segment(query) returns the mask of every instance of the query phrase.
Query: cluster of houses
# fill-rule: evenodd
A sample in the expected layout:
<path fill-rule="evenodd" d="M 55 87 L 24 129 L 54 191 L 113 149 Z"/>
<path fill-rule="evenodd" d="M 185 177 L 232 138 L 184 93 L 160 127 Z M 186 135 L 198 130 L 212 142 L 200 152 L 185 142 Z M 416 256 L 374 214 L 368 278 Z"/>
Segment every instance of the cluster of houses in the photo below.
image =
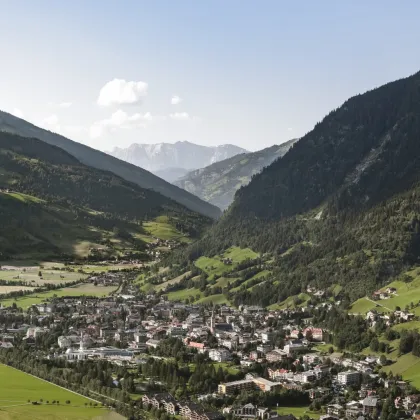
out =
<path fill-rule="evenodd" d="M 238 309 L 221 305 L 214 310 L 197 305 L 169 301 L 153 294 L 142 297 L 136 296 L 133 290 L 133 294 L 121 294 L 102 299 L 92 298 L 57 298 L 48 303 L 34 305 L 25 321 L 12 326 L 0 325 L 0 347 L 6 348 L 15 344 L 17 339 L 25 339 L 27 344 L 34 345 L 47 334 L 54 333 L 57 327 L 65 324 L 66 328 L 58 338 L 55 350 L 48 353 L 47 358 L 63 358 L 68 361 L 105 359 L 122 366 L 135 365 L 154 355 L 161 342 L 170 337 L 179 339 L 186 349 L 205 354 L 213 363 L 235 363 L 236 370 L 243 371 L 242 379 L 218 384 L 216 398 L 227 398 L 248 392 L 260 391 L 268 394 L 283 389 L 306 392 L 313 401 L 328 397 L 327 413 L 322 420 L 342 418 L 376 417 L 381 401 L 376 392 L 374 384 L 382 380 L 374 371 L 381 361 L 376 355 L 355 359 L 322 354 L 312 350 L 312 345 L 328 341 L 328 332 L 313 325 L 311 315 L 301 308 L 268 311 L 258 306 L 241 305 Z M 228 414 L 245 419 L 293 420 L 293 416 L 281 416 L 267 408 L 257 407 L 252 404 L 224 406 L 223 412 L 210 411 L 193 401 L 178 401 L 169 393 L 145 394 L 142 398 L 143 405 L 157 408 L 189 420 L 217 420 Z M 407 395 L 395 400 L 395 406 L 414 411 L 419 401 L 417 396 Z M 342 397 L 349 388 L 358 389 L 360 399 L 344 403 Z M 92 279 L 103 284 L 121 280 L 111 273 Z M 255 365 L 262 364 L 269 366 L 263 374 L 256 375 Z M 375 322 L 381 315 L 372 311 L 367 314 L 367 321 Z M 17 309 L 0 307 L 0 314 L 7 315 Z M 287 336 L 279 338 L 277 332 L 280 326 Z M 320 386 L 325 378 L 332 386 Z M 396 386 L 403 387 L 407 383 L 401 382 Z M 400 311 L 401 320 L 404 313 Z"/>
<path fill-rule="evenodd" d="M 397 295 L 397 289 L 393 287 L 388 287 L 384 290 L 380 290 L 373 292 L 372 297 L 375 300 L 381 300 L 388 299 L 393 296 Z"/>
<path fill-rule="evenodd" d="M 177 401 L 170 393 L 157 393 L 159 394 L 143 395 L 142 402 L 144 407 L 153 407 L 163 410 L 169 414 L 174 416 L 178 415 L 187 420 L 223 420 L 225 415 L 231 414 L 236 418 L 248 419 L 273 420 L 297 420 L 293 415 L 280 415 L 276 412 L 263 407 L 258 407 L 252 404 L 246 404 L 242 406 L 237 406 L 225 407 L 221 413 L 214 411 L 209 411 L 199 404 L 189 401 Z"/>
<path fill-rule="evenodd" d="M 145 395 L 142 398 L 143 407 L 151 406 L 163 410 L 172 416 L 179 415 L 188 420 L 223 420 L 225 417 L 216 411 L 209 411 L 199 404 L 189 401 L 178 402 L 170 393 L 157 393 L 159 394 Z"/>

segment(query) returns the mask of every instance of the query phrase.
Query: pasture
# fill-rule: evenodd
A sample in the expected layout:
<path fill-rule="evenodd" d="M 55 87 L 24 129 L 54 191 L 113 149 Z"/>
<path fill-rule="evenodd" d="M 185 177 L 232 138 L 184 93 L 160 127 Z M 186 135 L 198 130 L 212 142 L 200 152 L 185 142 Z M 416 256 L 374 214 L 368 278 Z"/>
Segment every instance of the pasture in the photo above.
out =
<path fill-rule="evenodd" d="M 98 403 L 97 407 L 90 406 L 90 403 L 95 404 L 94 401 L 12 368 L 5 365 L 0 364 L 0 420 L 19 420 L 23 419 L 46 420 L 111 420 L 123 419 L 123 417 L 104 408 Z M 52 404 L 53 401 L 59 401 L 59 404 Z M 32 405 L 36 400 L 40 404 Z"/>
<path fill-rule="evenodd" d="M 36 293 L 16 298 L 10 298 L 0 301 L 5 306 L 11 306 L 14 302 L 19 307 L 26 309 L 32 305 L 41 303 L 54 297 L 60 297 L 67 296 L 74 297 L 81 296 L 104 297 L 108 296 L 112 292 L 116 290 L 117 286 L 95 286 L 90 283 L 84 283 L 76 286 L 59 289 L 46 292 Z"/>
<path fill-rule="evenodd" d="M 221 255 L 215 256 L 211 258 L 203 256 L 195 261 L 195 265 L 202 270 L 208 275 L 210 280 L 214 278 L 215 275 L 221 275 L 226 272 L 231 272 L 237 267 L 239 263 L 248 259 L 255 259 L 260 255 L 248 248 L 231 247 L 227 250 Z M 232 260 L 232 264 L 225 264 L 223 261 L 224 258 Z"/>
<path fill-rule="evenodd" d="M 22 266 L 22 267 L 11 265 L 3 265 L 0 271 L 0 280 L 17 281 L 25 281 L 31 286 L 43 286 L 47 284 L 57 284 L 74 282 L 87 277 L 86 275 L 81 273 L 56 270 L 49 268 L 43 268 L 36 266 Z"/>

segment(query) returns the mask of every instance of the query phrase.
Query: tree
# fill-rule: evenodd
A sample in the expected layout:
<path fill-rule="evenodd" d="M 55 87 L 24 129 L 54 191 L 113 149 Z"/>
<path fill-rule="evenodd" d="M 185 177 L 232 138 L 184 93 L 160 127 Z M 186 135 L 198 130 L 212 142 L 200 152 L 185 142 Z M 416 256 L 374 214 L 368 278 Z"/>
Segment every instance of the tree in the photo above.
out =
<path fill-rule="evenodd" d="M 370 345 L 370 349 L 375 352 L 377 352 L 379 348 L 379 340 L 375 337 L 371 340 Z"/>

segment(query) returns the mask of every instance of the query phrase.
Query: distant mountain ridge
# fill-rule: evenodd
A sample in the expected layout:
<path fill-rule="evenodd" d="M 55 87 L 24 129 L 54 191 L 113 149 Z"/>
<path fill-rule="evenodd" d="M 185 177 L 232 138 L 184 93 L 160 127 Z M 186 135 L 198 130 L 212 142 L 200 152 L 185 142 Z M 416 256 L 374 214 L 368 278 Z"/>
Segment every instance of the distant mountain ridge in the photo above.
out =
<path fill-rule="evenodd" d="M 127 148 L 120 148 L 116 147 L 109 154 L 120 159 L 133 164 L 154 173 L 171 168 L 178 168 L 191 170 L 205 167 L 213 163 L 227 159 L 238 154 L 247 152 L 245 149 L 231 144 L 227 144 L 216 146 L 204 146 L 186 141 L 179 141 L 175 143 L 143 144 L 134 143 Z"/>
<path fill-rule="evenodd" d="M 280 157 L 284 156 L 298 139 L 293 139 L 279 145 L 275 145 L 256 152 L 247 153 L 243 153 L 216 163 L 214 163 L 204 168 L 192 171 L 183 177 L 174 182 L 174 184 L 217 206 L 223 210 L 227 208 L 232 202 L 236 191 L 241 187 L 248 184 L 251 180 L 252 176 L 259 173 L 264 167 L 269 166 L 272 162 Z"/>
<path fill-rule="evenodd" d="M 143 188 L 150 189 L 160 193 L 165 196 L 172 199 L 194 211 L 213 218 L 217 218 L 220 214 L 220 210 L 216 207 L 207 203 L 190 193 L 169 183 L 149 172 L 141 168 L 118 159 L 110 155 L 69 139 L 60 135 L 38 127 L 26 121 L 5 112 L 0 111 L 0 131 L 16 134 L 28 138 L 36 138 L 51 145 L 57 146 L 64 150 L 86 165 L 99 169 L 109 171 L 121 177 L 126 180 L 134 183 Z"/>

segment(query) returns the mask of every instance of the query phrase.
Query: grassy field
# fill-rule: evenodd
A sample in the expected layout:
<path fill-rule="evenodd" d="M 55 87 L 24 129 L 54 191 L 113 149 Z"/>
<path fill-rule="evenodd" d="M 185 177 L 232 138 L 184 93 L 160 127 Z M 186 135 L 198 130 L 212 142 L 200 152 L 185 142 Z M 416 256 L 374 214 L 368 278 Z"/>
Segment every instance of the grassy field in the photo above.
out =
<path fill-rule="evenodd" d="M 393 327 L 392 325 L 392 329 L 396 331 L 409 330 L 420 330 L 420 321 L 408 321 L 410 322 L 406 322 L 394 325 Z"/>
<path fill-rule="evenodd" d="M 42 286 L 46 284 L 56 284 L 73 282 L 88 277 L 84 274 L 76 272 L 71 272 L 56 270 L 51 269 L 53 268 L 47 268 L 42 263 L 41 265 L 43 268 L 32 266 L 21 267 L 11 264 L 2 266 L 4 267 L 15 267 L 15 269 L 4 269 L 0 270 L 0 279 L 11 281 L 24 281 L 29 283 L 34 286 Z M 43 276 L 38 276 L 40 271 Z"/>
<path fill-rule="evenodd" d="M 296 307 L 294 299 L 298 297 L 301 301 L 302 302 L 297 305 L 297 307 L 302 307 L 306 306 L 306 302 L 310 299 L 309 295 L 305 293 L 302 293 L 296 296 L 291 296 L 289 297 L 285 300 L 283 302 L 271 305 L 268 308 L 273 310 L 278 309 L 294 308 Z"/>
<path fill-rule="evenodd" d="M 222 305 L 220 304 L 229 304 L 229 303 L 226 298 L 223 294 L 214 294 L 216 295 L 211 295 L 203 298 L 197 301 L 196 303 L 201 304 L 208 304 L 210 303 Z"/>
<path fill-rule="evenodd" d="M 360 314 L 365 314 L 371 310 L 373 309 L 377 309 L 377 305 L 373 302 L 364 297 L 359 299 L 353 303 L 349 312 L 351 313 Z"/>
<path fill-rule="evenodd" d="M 405 282 L 398 280 L 391 282 L 379 290 L 384 290 L 389 287 L 394 287 L 397 291 L 395 296 L 392 296 L 388 299 L 380 300 L 376 302 L 373 302 L 364 297 L 356 301 L 352 306 L 350 312 L 364 314 L 373 309 L 384 312 L 394 311 L 397 306 L 403 309 L 412 303 L 415 305 L 420 302 L 420 266 L 403 273 L 413 280 L 409 282 Z M 420 315 L 420 306 L 409 310 L 417 315 Z"/>
<path fill-rule="evenodd" d="M 254 276 L 240 284 L 240 285 L 233 288 L 230 290 L 233 292 L 240 290 L 242 287 L 246 287 L 246 285 L 253 281 L 253 280 L 267 276 L 271 274 L 271 271 L 267 270 L 262 270 L 262 271 L 254 275 Z"/>
<path fill-rule="evenodd" d="M 40 303 L 52 297 L 73 296 L 89 296 L 102 297 L 107 296 L 116 289 L 116 286 L 105 286 L 107 287 L 97 286 L 89 283 L 87 284 L 83 284 L 72 287 L 64 287 L 66 288 L 40 293 L 33 294 L 13 299 L 15 298 L 6 299 L 0 302 L 5 306 L 9 306 L 15 303 L 20 307 L 26 309 L 32 305 Z"/>
<path fill-rule="evenodd" d="M 169 239 L 177 240 L 183 242 L 189 242 L 190 239 L 177 230 L 173 225 L 168 222 L 168 216 L 158 216 L 154 221 L 144 222 L 143 227 L 145 231 L 154 237 L 165 240 L 171 240 Z"/>
<path fill-rule="evenodd" d="M 295 407 L 293 406 L 289 406 L 287 407 L 277 407 L 276 406 L 275 411 L 281 415 L 287 415 L 291 414 L 295 416 L 297 418 L 304 417 L 302 416 L 307 415 L 311 418 L 318 419 L 321 415 L 321 413 L 317 413 L 309 411 L 309 408 L 306 406 L 299 406 Z"/>
<path fill-rule="evenodd" d="M 187 276 L 191 275 L 191 271 L 189 271 L 173 279 L 169 280 L 166 281 L 154 287 L 154 290 L 158 291 L 163 290 L 168 286 L 170 286 L 178 283 Z"/>
<path fill-rule="evenodd" d="M 247 259 L 256 259 L 259 255 L 250 249 L 246 248 L 242 249 L 238 247 L 232 247 L 227 250 L 221 255 L 210 258 L 208 257 L 200 257 L 195 263 L 196 266 L 202 270 L 208 275 L 210 280 L 214 278 L 215 275 L 221 275 L 226 272 L 230 272 L 234 270 L 240 262 L 244 261 Z M 224 263 L 222 260 L 224 258 L 232 258 L 232 264 L 229 265 Z"/>
<path fill-rule="evenodd" d="M 216 370 L 220 367 L 224 370 L 231 374 L 237 374 L 241 371 L 240 367 L 234 365 L 230 363 L 222 362 L 221 363 L 217 362 L 213 362 L 212 364 L 213 364 Z"/>
<path fill-rule="evenodd" d="M 20 420 L 24 419 L 45 420 L 119 420 L 124 418 L 114 413 L 99 407 L 94 408 L 86 405 L 93 401 L 86 398 L 11 368 L 4 365 L 0 365 L 0 420 Z M 44 402 L 39 405 L 33 405 L 27 400 L 40 402 L 41 398 Z M 59 405 L 46 404 L 46 401 L 52 402 L 53 400 L 60 401 Z M 65 404 L 68 399 L 71 404 Z"/>
<path fill-rule="evenodd" d="M 33 288 L 24 286 L 0 286 L 0 294 L 6 294 L 17 291 L 22 291 L 33 290 Z"/>
<path fill-rule="evenodd" d="M 171 292 L 167 293 L 168 299 L 168 300 L 173 301 L 183 301 L 190 297 L 190 296 L 194 296 L 195 299 L 197 295 L 198 295 L 202 296 L 202 292 L 199 291 L 201 290 L 194 288 L 190 288 L 192 289 L 184 289 Z"/>

